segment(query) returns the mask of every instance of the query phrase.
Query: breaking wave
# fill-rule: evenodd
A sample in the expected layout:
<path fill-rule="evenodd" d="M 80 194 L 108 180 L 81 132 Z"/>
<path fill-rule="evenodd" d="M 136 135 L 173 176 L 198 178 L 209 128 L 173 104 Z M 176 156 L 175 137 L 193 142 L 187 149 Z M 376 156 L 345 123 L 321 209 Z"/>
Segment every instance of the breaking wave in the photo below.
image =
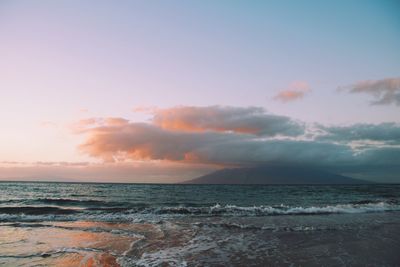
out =
<path fill-rule="evenodd" d="M 220 213 L 224 214 L 239 215 L 261 215 L 304 215 L 327 214 L 354 213 L 380 212 L 389 211 L 393 211 L 400 210 L 400 206 L 394 203 L 381 201 L 383 202 L 368 203 L 362 204 L 344 204 L 321 206 L 299 207 L 292 207 L 283 205 L 274 207 L 270 206 L 265 206 L 243 207 L 231 205 L 222 206 L 218 204 L 210 208 L 210 212 L 214 214 L 218 214 Z"/>
<path fill-rule="evenodd" d="M 321 206 L 299 207 L 294 207 L 282 205 L 278 206 L 256 206 L 248 207 L 232 205 L 221 205 L 217 204 L 210 207 L 191 207 L 183 206 L 142 208 L 134 207 L 130 208 L 104 207 L 80 209 L 64 208 L 49 206 L 30 206 L 8 207 L 0 207 L 0 221 L 63 221 L 84 220 L 107 221 L 135 221 L 143 219 L 146 220 L 150 219 L 154 220 L 161 219 L 165 217 L 182 216 L 215 216 L 226 217 L 257 216 L 312 215 L 347 214 L 381 212 L 400 211 L 400 204 L 390 201 L 382 202 L 362 202 L 350 204 L 344 204 Z"/>

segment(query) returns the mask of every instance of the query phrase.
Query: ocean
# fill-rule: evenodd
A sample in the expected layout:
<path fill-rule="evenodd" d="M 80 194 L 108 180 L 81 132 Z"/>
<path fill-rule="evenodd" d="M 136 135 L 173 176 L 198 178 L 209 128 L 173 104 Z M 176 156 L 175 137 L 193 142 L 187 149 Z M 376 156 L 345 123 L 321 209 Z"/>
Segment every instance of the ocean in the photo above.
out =
<path fill-rule="evenodd" d="M 54 183 L 0 182 L 0 266 L 7 266 L 400 266 L 400 185 L 238 185 L 190 185 L 132 184 Z"/>

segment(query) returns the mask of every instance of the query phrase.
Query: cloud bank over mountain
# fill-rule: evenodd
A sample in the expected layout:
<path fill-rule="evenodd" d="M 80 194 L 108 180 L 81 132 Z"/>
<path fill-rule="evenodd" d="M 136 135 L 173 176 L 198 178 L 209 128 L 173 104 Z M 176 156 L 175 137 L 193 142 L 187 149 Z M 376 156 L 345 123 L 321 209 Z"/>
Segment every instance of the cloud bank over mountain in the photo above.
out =
<path fill-rule="evenodd" d="M 87 137 L 79 147 L 81 151 L 93 157 L 109 162 L 123 162 L 139 160 L 152 160 L 221 166 L 238 166 L 243 167 L 274 163 L 293 165 L 301 165 L 324 168 L 340 173 L 352 174 L 357 177 L 363 177 L 394 181 L 400 171 L 400 125 L 393 123 L 371 124 L 357 124 L 345 126 L 327 126 L 319 124 L 308 124 L 283 116 L 271 114 L 258 107 L 233 107 L 215 106 L 201 107 L 180 106 L 167 109 L 157 109 L 153 111 L 153 116 L 149 122 L 132 122 L 123 118 L 100 118 L 90 119 L 81 122 L 79 132 Z"/>

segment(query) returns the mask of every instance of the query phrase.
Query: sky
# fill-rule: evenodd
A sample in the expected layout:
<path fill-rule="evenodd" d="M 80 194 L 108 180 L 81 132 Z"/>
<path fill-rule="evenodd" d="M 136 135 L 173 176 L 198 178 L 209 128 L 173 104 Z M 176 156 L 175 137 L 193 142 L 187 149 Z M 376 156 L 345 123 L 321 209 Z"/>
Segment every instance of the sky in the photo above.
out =
<path fill-rule="evenodd" d="M 400 182 L 400 5 L 398 1 L 381 0 L 369 1 L 199 1 L 13 1 L 1 0 L 0 8 L 0 180 L 36 180 L 134 182 L 179 182 L 222 168 L 275 163 L 305 165 L 378 182 Z"/>

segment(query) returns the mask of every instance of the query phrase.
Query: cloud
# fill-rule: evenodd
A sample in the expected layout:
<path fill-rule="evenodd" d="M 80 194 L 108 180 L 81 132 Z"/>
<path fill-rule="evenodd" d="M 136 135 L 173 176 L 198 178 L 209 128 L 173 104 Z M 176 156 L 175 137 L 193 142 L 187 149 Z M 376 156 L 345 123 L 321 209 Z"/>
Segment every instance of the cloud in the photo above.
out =
<path fill-rule="evenodd" d="M 59 161 L 55 162 L 49 161 L 36 161 L 38 162 L 34 162 L 33 165 L 40 166 L 59 166 L 70 167 L 68 166 L 75 167 L 83 167 L 88 166 L 91 164 L 88 162 L 73 162 Z"/>
<path fill-rule="evenodd" d="M 317 162 L 324 164 L 334 164 L 351 160 L 352 152 L 350 148 L 346 146 L 323 142 L 294 140 L 266 139 L 239 133 L 201 132 L 174 131 L 163 129 L 157 126 L 144 123 L 130 123 L 119 127 L 101 126 L 88 130 L 89 137 L 85 143 L 81 145 L 80 149 L 91 156 L 101 158 L 108 161 L 143 160 L 160 160 L 227 165 L 251 165 L 269 162 L 303 163 L 310 164 Z"/>
<path fill-rule="evenodd" d="M 41 161 L 31 162 L 11 161 L 0 161 L 0 167 L 7 167 L 12 166 L 21 167 L 25 167 L 30 166 L 28 167 L 47 166 L 53 166 L 72 167 L 82 167 L 89 166 L 91 162 L 77 162 L 57 161 Z"/>
<path fill-rule="evenodd" d="M 388 147 L 376 146 L 369 146 L 362 149 L 353 149 L 350 143 L 339 143 L 333 140 L 310 140 L 265 138 L 254 135 L 237 133 L 173 131 L 164 129 L 152 124 L 144 123 L 131 123 L 115 127 L 103 126 L 91 128 L 86 132 L 89 136 L 85 143 L 80 146 L 81 150 L 91 156 L 111 162 L 126 162 L 140 160 L 167 162 L 177 162 L 189 164 L 203 164 L 211 166 L 252 166 L 266 164 L 304 165 L 333 171 L 339 173 L 353 173 L 366 176 L 371 172 L 370 167 L 375 165 L 375 170 L 380 170 L 380 177 L 394 176 L 393 170 L 399 171 L 400 161 L 400 147 L 392 145 Z M 352 140 L 351 136 L 344 139 Z M 384 137 L 374 137 L 379 140 Z"/>
<path fill-rule="evenodd" d="M 294 82 L 286 89 L 281 91 L 276 95 L 274 97 L 275 100 L 281 101 L 285 103 L 288 102 L 297 100 L 302 98 L 307 94 L 310 92 L 310 88 L 307 82 L 299 81 L 295 82 Z"/>
<path fill-rule="evenodd" d="M 79 147 L 82 151 L 94 157 L 102 158 L 106 161 L 123 161 L 127 159 L 136 160 L 158 160 L 181 161 L 199 161 L 194 154 L 200 147 L 211 146 L 223 142 L 247 138 L 243 135 L 234 135 L 227 133 L 217 133 L 213 132 L 203 133 L 181 132 L 168 130 L 146 123 L 130 123 L 125 125 L 113 126 L 99 126 L 85 130 L 89 136 L 85 143 Z"/>
<path fill-rule="evenodd" d="M 388 78 L 380 80 L 371 80 L 361 81 L 349 86 L 341 87 L 338 89 L 347 91 L 351 93 L 363 93 L 367 94 L 372 95 L 374 99 L 371 103 L 373 105 L 388 105 L 393 104 L 400 107 L 400 77 L 396 78 Z"/>
<path fill-rule="evenodd" d="M 86 141 L 80 146 L 80 150 L 93 157 L 100 158 L 108 162 L 122 162 L 132 160 L 154 160 L 175 162 L 247 166 L 275 162 L 291 164 L 304 164 L 328 167 L 349 165 L 366 164 L 365 153 L 381 153 L 379 149 L 383 149 L 382 143 L 388 146 L 394 146 L 394 142 L 398 142 L 400 135 L 399 125 L 393 123 L 373 124 L 357 124 L 349 126 L 334 126 L 312 125 L 318 130 L 311 140 L 304 135 L 306 125 L 301 123 L 295 122 L 289 118 L 265 113 L 262 108 L 242 108 L 213 106 L 209 107 L 182 107 L 156 110 L 152 120 L 148 123 L 130 122 L 122 118 L 85 120 L 83 124 L 88 126 L 82 132 L 87 135 Z M 380 141 L 381 146 L 377 146 L 373 143 L 364 149 L 354 149 L 352 141 L 365 140 Z"/>
<path fill-rule="evenodd" d="M 357 124 L 345 126 L 327 126 L 319 124 L 307 124 L 295 121 L 288 117 L 265 113 L 263 108 L 251 107 L 247 108 L 214 106 L 202 107 L 181 106 L 167 109 L 158 109 L 153 112 L 153 117 L 147 122 L 134 122 L 121 118 L 93 118 L 79 122 L 80 134 L 84 134 L 86 138 L 79 148 L 83 153 L 106 162 L 118 164 L 139 161 L 177 163 L 190 165 L 199 164 L 215 168 L 227 166 L 249 166 L 269 164 L 305 165 L 330 170 L 337 173 L 355 174 L 360 178 L 373 174 L 380 177 L 392 177 L 397 182 L 396 174 L 400 169 L 400 125 L 395 123 L 367 124 Z M 374 172 L 370 169 L 374 166 Z"/>
<path fill-rule="evenodd" d="M 324 133 L 317 137 L 320 140 L 325 140 L 345 142 L 354 141 L 377 141 L 389 144 L 400 144 L 400 123 L 390 123 L 370 124 L 360 123 L 347 126 L 328 126 L 319 125 L 319 128 L 323 130 Z"/>
<path fill-rule="evenodd" d="M 273 163 L 277 163 L 290 165 L 297 164 L 313 166 L 335 166 L 349 161 L 353 159 L 353 153 L 350 147 L 331 143 L 300 140 L 265 140 L 250 139 L 246 140 L 236 140 L 229 142 L 220 143 L 213 146 L 206 146 L 199 148 L 196 152 L 197 158 L 220 164 L 232 164 L 240 166 L 249 166 Z"/>
<path fill-rule="evenodd" d="M 238 107 L 223 107 L 219 106 L 199 107 L 182 106 L 166 109 L 159 109 L 154 112 L 153 124 L 163 129 L 186 132 L 204 132 L 208 131 L 223 132 L 228 132 L 246 134 L 250 134 L 262 136 L 274 136 L 278 135 L 289 136 L 296 136 L 304 134 L 304 124 L 293 120 L 290 117 L 267 114 L 264 109 L 257 107 L 250 107 L 246 108 Z"/>
<path fill-rule="evenodd" d="M 386 147 L 382 148 L 373 148 L 365 150 L 365 151 L 358 156 L 361 163 L 372 166 L 385 167 L 390 168 L 395 166 L 398 169 L 400 169 L 400 148 L 398 147 Z M 397 177 L 400 173 L 396 173 Z"/>
<path fill-rule="evenodd" d="M 88 118 L 80 120 L 77 122 L 70 125 L 70 129 L 74 132 L 76 133 L 80 133 L 84 132 L 89 128 L 87 127 L 96 126 L 111 126 L 109 127 L 125 125 L 129 123 L 129 120 L 123 118 L 115 117 L 106 117 L 104 118 Z"/>
<path fill-rule="evenodd" d="M 132 111 L 136 113 L 152 113 L 157 111 L 158 109 L 157 107 L 153 106 L 137 106 L 133 108 Z"/>

